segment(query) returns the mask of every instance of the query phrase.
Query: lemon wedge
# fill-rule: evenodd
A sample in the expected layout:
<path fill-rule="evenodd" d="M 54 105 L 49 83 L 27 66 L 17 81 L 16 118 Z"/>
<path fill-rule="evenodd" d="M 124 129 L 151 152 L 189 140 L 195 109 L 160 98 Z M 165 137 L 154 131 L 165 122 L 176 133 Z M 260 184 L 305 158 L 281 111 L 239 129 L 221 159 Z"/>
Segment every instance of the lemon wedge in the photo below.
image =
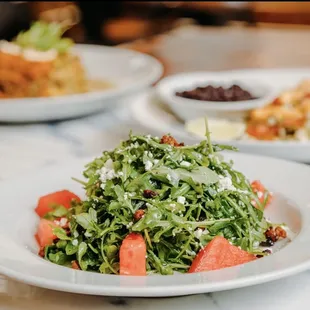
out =
<path fill-rule="evenodd" d="M 210 129 L 212 139 L 220 141 L 234 140 L 240 138 L 245 132 L 245 127 L 246 129 L 245 123 L 237 121 L 233 121 L 222 119 L 208 119 L 209 131 Z M 186 130 L 191 133 L 201 137 L 205 137 L 205 122 L 204 118 L 200 118 L 193 120 L 187 121 L 185 125 Z"/>

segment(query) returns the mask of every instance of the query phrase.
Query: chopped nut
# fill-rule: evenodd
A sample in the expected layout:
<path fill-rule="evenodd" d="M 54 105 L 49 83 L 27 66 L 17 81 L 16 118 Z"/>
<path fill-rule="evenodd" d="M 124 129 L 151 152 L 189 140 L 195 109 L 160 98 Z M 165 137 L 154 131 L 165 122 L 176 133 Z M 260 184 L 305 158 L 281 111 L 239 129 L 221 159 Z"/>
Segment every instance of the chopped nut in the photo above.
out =
<path fill-rule="evenodd" d="M 266 238 L 274 242 L 276 242 L 278 239 L 278 237 L 274 229 L 273 228 L 269 228 L 265 233 Z"/>
<path fill-rule="evenodd" d="M 137 221 L 138 221 L 144 216 L 145 212 L 144 210 L 137 210 L 134 215 L 134 219 Z"/>
<path fill-rule="evenodd" d="M 282 227 L 278 226 L 277 228 L 276 226 L 275 232 L 278 237 L 279 238 L 283 238 L 283 239 L 287 238 L 287 233 Z"/>
<path fill-rule="evenodd" d="M 166 144 L 177 147 L 182 146 L 184 146 L 184 143 L 178 143 L 174 137 L 168 135 L 164 135 L 161 139 L 160 143 L 162 144 Z"/>
<path fill-rule="evenodd" d="M 157 194 L 155 191 L 151 190 L 144 190 L 143 192 L 143 196 L 146 198 L 153 198 L 158 195 Z"/>
<path fill-rule="evenodd" d="M 287 233 L 286 232 L 282 227 L 279 226 L 275 228 L 270 227 L 265 233 L 267 240 L 272 240 L 270 241 L 275 242 L 277 241 L 281 238 L 285 239 L 287 237 Z"/>

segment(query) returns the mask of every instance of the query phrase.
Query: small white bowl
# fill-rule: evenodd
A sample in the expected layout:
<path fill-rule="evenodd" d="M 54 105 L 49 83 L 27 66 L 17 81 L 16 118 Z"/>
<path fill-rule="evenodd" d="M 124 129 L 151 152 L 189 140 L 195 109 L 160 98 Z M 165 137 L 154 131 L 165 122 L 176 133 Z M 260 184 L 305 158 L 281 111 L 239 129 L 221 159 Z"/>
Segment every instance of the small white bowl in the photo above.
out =
<path fill-rule="evenodd" d="M 178 116 L 184 120 L 188 120 L 205 116 L 233 118 L 240 118 L 244 117 L 247 111 L 260 107 L 269 103 L 275 96 L 275 91 L 262 80 L 255 78 L 250 78 L 248 75 L 243 77 L 241 71 L 223 72 L 196 72 L 173 75 L 163 79 L 158 84 L 156 88 L 157 94 L 162 101 L 170 106 L 170 107 Z M 209 85 L 218 86 L 229 87 L 235 84 L 238 85 L 244 89 L 249 91 L 256 99 L 230 102 L 221 102 L 207 101 L 184 98 L 176 95 L 176 92 L 195 89 L 196 87 Z"/>

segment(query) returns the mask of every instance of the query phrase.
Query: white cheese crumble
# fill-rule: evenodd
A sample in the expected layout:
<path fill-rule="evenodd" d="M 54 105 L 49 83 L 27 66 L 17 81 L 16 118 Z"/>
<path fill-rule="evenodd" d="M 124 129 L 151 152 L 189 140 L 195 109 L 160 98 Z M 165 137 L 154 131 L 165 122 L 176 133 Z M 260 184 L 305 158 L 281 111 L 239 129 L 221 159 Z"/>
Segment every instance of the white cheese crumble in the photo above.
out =
<path fill-rule="evenodd" d="M 91 233 L 87 231 L 84 233 L 85 237 L 92 237 L 92 233 Z"/>
<path fill-rule="evenodd" d="M 186 250 L 186 254 L 188 254 L 190 256 L 196 256 L 196 255 L 195 251 Z"/>
<path fill-rule="evenodd" d="M 80 234 L 76 231 L 74 231 L 73 236 L 75 238 L 77 238 L 79 235 Z"/>
<path fill-rule="evenodd" d="M 104 166 L 100 170 L 100 179 L 102 182 L 106 182 L 107 180 L 111 180 L 116 177 L 117 177 L 117 174 L 116 174 L 114 169 L 109 169 Z"/>
<path fill-rule="evenodd" d="M 72 240 L 72 244 L 73 246 L 77 246 L 78 245 L 78 241 L 79 240 L 76 239 Z"/>
<path fill-rule="evenodd" d="M 132 227 L 133 226 L 133 222 L 129 222 L 127 226 L 126 224 L 126 228 L 128 229 Z"/>
<path fill-rule="evenodd" d="M 237 189 L 233 186 L 232 181 L 229 177 L 225 177 L 221 176 L 220 177 L 218 184 L 219 184 L 218 189 L 219 192 L 226 190 L 231 190 L 233 191 Z"/>
<path fill-rule="evenodd" d="M 200 239 L 203 233 L 203 230 L 199 228 L 198 229 L 194 231 L 194 236 L 198 239 Z"/>
<path fill-rule="evenodd" d="M 146 161 L 145 166 L 145 170 L 148 171 L 152 168 L 153 165 L 151 161 L 147 160 L 149 161 Z"/>
<path fill-rule="evenodd" d="M 185 200 L 186 201 L 185 197 L 181 196 L 180 195 L 177 199 L 177 202 L 181 204 L 185 204 Z"/>
<path fill-rule="evenodd" d="M 61 218 L 60 221 L 60 226 L 63 227 L 67 224 L 68 221 L 67 218 Z"/>
<path fill-rule="evenodd" d="M 111 180 L 115 178 L 119 177 L 123 175 L 123 172 L 119 171 L 117 174 L 113 168 L 113 161 L 110 159 L 108 159 L 103 167 L 98 171 L 96 172 L 99 174 L 99 178 L 100 180 L 103 184 L 101 184 L 101 188 L 103 189 L 105 188 L 105 184 L 104 183 L 108 180 Z"/>

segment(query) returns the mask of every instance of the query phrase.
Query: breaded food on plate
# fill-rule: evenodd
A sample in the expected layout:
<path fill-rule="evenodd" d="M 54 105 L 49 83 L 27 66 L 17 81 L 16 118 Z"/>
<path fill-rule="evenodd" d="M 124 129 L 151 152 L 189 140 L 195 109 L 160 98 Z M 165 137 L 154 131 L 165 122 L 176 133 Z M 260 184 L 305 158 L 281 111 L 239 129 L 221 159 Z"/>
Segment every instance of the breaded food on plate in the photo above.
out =
<path fill-rule="evenodd" d="M 0 41 L 0 98 L 41 97 L 45 97 L 81 93 L 88 91 L 86 75 L 84 69 L 78 56 L 74 55 L 71 51 L 73 43 L 69 38 L 62 38 L 64 30 L 60 24 L 49 24 L 41 22 L 35 22 L 28 31 L 20 33 L 12 42 Z"/>

